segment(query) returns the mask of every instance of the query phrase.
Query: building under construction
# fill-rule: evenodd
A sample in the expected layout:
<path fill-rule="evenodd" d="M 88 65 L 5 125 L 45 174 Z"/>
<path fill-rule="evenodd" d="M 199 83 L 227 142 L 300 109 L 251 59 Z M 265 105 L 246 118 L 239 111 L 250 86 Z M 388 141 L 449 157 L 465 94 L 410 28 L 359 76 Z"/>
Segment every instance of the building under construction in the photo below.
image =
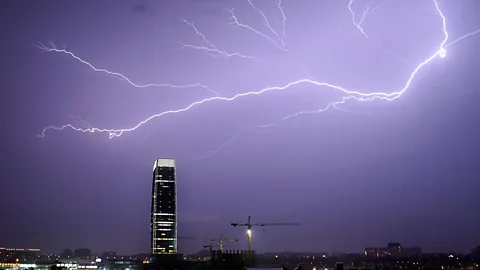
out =
<path fill-rule="evenodd" d="M 256 258 L 248 254 L 255 254 L 255 252 L 251 253 L 246 250 L 226 250 L 222 251 L 218 250 L 212 250 L 210 253 L 210 260 L 206 261 L 202 260 L 186 260 L 178 256 L 154 256 L 154 260 L 149 264 L 144 266 L 144 270 L 227 270 L 243 270 L 249 267 L 255 267 L 255 261 L 251 261 L 250 258 Z"/>
<path fill-rule="evenodd" d="M 152 194 L 151 201 L 151 227 L 150 225 L 151 239 L 150 244 L 152 257 L 149 263 L 145 266 L 145 270 L 152 269 L 158 270 L 201 269 L 227 269 L 232 270 L 239 269 L 243 269 L 254 266 L 256 254 L 252 249 L 252 227 L 258 226 L 299 225 L 295 223 L 251 223 L 250 215 L 246 223 L 231 223 L 233 227 L 242 226 L 247 230 L 248 250 L 223 250 L 224 242 L 238 242 L 238 239 L 232 239 L 221 236 L 217 239 L 207 239 L 177 236 L 177 207 L 176 168 L 174 159 L 159 158 L 155 160 L 153 168 Z M 210 260 L 207 262 L 189 260 L 185 260 L 182 255 L 178 253 L 177 239 L 204 240 L 208 240 L 210 244 L 203 248 L 209 248 L 210 252 Z M 218 242 L 219 246 L 219 250 L 213 250 L 213 242 Z"/>
<path fill-rule="evenodd" d="M 251 267 L 255 265 L 255 252 L 250 253 L 248 250 L 228 250 L 224 251 L 218 250 L 214 250 L 211 254 L 210 266 L 212 270 L 228 269 L 236 270 L 237 269 L 244 269 L 247 267 Z"/>

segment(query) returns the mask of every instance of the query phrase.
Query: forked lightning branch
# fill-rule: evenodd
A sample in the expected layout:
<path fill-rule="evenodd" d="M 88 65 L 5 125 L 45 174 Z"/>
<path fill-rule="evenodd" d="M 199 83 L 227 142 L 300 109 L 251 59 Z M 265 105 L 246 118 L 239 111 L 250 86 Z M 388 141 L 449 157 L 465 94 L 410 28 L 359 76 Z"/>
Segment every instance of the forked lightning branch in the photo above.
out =
<path fill-rule="evenodd" d="M 392 101 L 401 97 L 409 88 L 418 73 L 422 68 L 438 58 L 446 57 L 446 49 L 460 41 L 479 33 L 480 29 L 463 35 L 451 41 L 448 29 L 447 20 L 437 0 L 431 0 L 433 9 L 438 15 L 438 28 L 442 30 L 443 36 L 437 47 L 432 48 L 431 53 L 425 56 L 423 61 L 417 64 L 401 88 L 393 91 L 379 92 L 366 92 L 354 91 L 332 83 L 302 78 L 280 85 L 238 94 L 228 97 L 220 96 L 218 92 L 199 82 L 195 82 L 181 85 L 166 83 L 138 84 L 123 74 L 98 67 L 70 51 L 56 48 L 53 43 L 48 46 L 40 44 L 39 48 L 45 51 L 63 54 L 95 71 L 118 77 L 136 88 L 153 87 L 186 88 L 195 87 L 208 91 L 215 96 L 196 101 L 182 108 L 160 112 L 140 121 L 135 126 L 124 128 L 106 128 L 90 126 L 86 128 L 68 124 L 61 126 L 48 126 L 43 129 L 39 136 L 44 138 L 48 131 L 58 131 L 71 130 L 86 133 L 105 133 L 111 138 L 118 137 L 128 132 L 132 132 L 155 119 L 173 114 L 186 112 L 195 107 L 202 105 L 215 106 L 216 102 L 233 102 L 249 96 L 256 96 L 274 92 L 292 90 L 298 85 L 309 85 L 320 90 L 329 88 L 342 93 L 342 98 L 328 102 L 327 106 L 314 111 L 301 111 L 288 115 L 278 121 L 280 122 L 304 114 L 324 112 L 348 101 L 366 102 L 374 100 Z M 282 30 L 278 31 L 274 29 L 263 11 L 254 5 L 253 1 L 246 0 L 250 6 L 264 21 L 265 32 L 244 23 L 236 16 L 234 8 L 227 10 L 230 15 L 230 24 L 237 26 L 235 31 L 248 31 L 252 34 L 267 40 L 278 49 L 288 52 L 286 48 L 286 37 L 285 28 L 288 12 L 284 12 L 281 0 L 277 0 L 278 11 L 282 19 Z M 250 60 L 257 61 L 260 66 L 262 60 L 256 57 L 237 52 L 230 52 L 214 45 L 208 38 L 193 22 L 185 20 L 183 22 L 190 26 L 196 35 L 201 36 L 202 44 L 187 44 L 180 42 L 181 48 L 202 51 L 215 58 L 237 58 L 244 61 Z M 351 15 L 352 23 L 372 45 L 377 47 L 386 53 L 393 54 L 369 37 L 362 24 L 366 17 L 378 11 L 378 6 L 367 6 L 361 16 L 356 15 L 352 8 L 355 0 L 349 0 L 346 6 Z M 275 124 L 263 125 L 270 126 Z"/>

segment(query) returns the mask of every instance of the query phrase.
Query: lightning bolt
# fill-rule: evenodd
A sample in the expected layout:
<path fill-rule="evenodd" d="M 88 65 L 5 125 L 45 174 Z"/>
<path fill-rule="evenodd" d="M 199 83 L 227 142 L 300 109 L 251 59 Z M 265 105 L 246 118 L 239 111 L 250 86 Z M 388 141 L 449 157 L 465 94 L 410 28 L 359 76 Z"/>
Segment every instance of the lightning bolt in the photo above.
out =
<path fill-rule="evenodd" d="M 461 41 L 466 38 L 470 37 L 479 33 L 480 33 L 480 29 L 477 30 L 469 33 L 468 33 L 460 37 L 449 43 L 444 47 L 445 49 L 455 44 L 460 41 Z"/>
<path fill-rule="evenodd" d="M 286 45 L 285 44 L 284 42 L 286 35 L 286 18 L 285 14 L 281 5 L 282 4 L 282 0 L 278 0 L 277 2 L 277 6 L 282 16 L 282 37 L 281 35 L 282 44 Z"/>
<path fill-rule="evenodd" d="M 195 161 L 200 160 L 206 159 L 207 158 L 219 152 L 225 148 L 226 147 L 230 145 L 237 139 L 238 135 L 236 135 L 229 140 L 221 145 L 221 146 L 207 154 L 201 157 L 196 158 Z"/>
<path fill-rule="evenodd" d="M 325 107 L 317 109 L 318 110 L 305 111 L 301 111 L 293 113 L 282 118 L 277 122 L 268 124 L 263 124 L 256 127 L 262 128 L 278 126 L 280 123 L 285 121 L 296 117 L 301 115 L 314 114 L 321 113 L 327 111 L 332 108 L 336 109 L 342 112 L 349 113 L 364 115 L 368 113 L 364 113 L 352 112 L 348 111 L 337 106 L 345 104 L 348 100 L 367 101 L 372 101 L 375 97 L 368 98 L 364 98 L 360 99 L 356 97 L 352 96 L 344 96 L 340 101 L 336 101 L 328 103 Z"/>
<path fill-rule="evenodd" d="M 437 51 L 425 60 L 416 66 L 416 67 L 409 77 L 404 87 L 400 90 L 389 94 L 380 92 L 367 94 L 355 91 L 343 92 L 354 95 L 343 96 L 342 100 L 329 103 L 326 107 L 311 111 L 302 111 L 291 114 L 281 119 L 280 122 L 305 114 L 319 113 L 324 112 L 333 107 L 338 109 L 337 106 L 341 104 L 345 104 L 345 102 L 352 99 L 358 101 L 371 101 L 377 99 L 381 99 L 389 101 L 392 101 L 398 98 L 409 88 L 411 83 L 421 68 L 432 61 L 438 56 L 442 58 L 446 57 L 446 47 L 449 46 L 466 38 L 474 35 L 480 32 L 480 29 L 466 34 L 455 40 L 447 45 L 445 45 L 448 40 L 449 36 L 447 28 L 446 18 L 440 8 L 436 0 L 431 0 L 434 2 L 436 9 L 442 20 L 444 38 L 442 42 L 441 42 Z M 262 125 L 258 127 L 270 127 L 275 126 L 279 123 L 272 123 L 270 124 Z M 350 0 L 348 8 L 352 13 L 351 5 L 354 0 Z M 363 30 L 359 24 L 355 24 L 354 19 L 353 22 L 358 28 Z M 364 12 L 364 17 L 369 12 Z"/>
<path fill-rule="evenodd" d="M 399 91 L 388 94 L 384 93 L 380 95 L 374 95 L 370 97 L 360 97 L 349 95 L 351 96 L 344 96 L 341 100 L 328 103 L 325 107 L 316 110 L 306 111 L 300 111 L 286 116 L 281 119 L 278 122 L 256 126 L 259 128 L 267 128 L 276 126 L 283 122 L 301 115 L 322 113 L 332 108 L 349 113 L 349 112 L 342 109 L 337 106 L 344 104 L 349 100 L 366 101 L 371 101 L 375 99 L 382 99 L 391 101 L 400 97 L 409 87 L 418 71 L 425 65 L 432 61 L 436 56 L 445 57 L 446 55 L 446 48 L 447 48 L 466 38 L 474 35 L 480 33 L 480 29 L 466 34 L 445 45 L 449 37 L 446 24 L 446 18 L 440 9 L 437 0 L 432 0 L 435 4 L 436 9 L 442 20 L 445 37 L 439 47 L 438 51 L 417 66 L 409 78 L 404 88 Z M 351 8 L 354 0 L 350 0 L 348 7 L 349 10 L 352 15 L 352 22 L 369 41 L 377 47 L 381 46 L 368 37 L 361 25 L 367 16 L 376 11 L 380 7 L 379 3 L 375 8 L 371 9 L 371 4 L 367 5 L 366 9 L 363 13 L 361 20 L 357 23 L 355 21 L 355 14 Z M 228 141 L 223 144 L 211 154 L 207 155 L 206 157 L 213 155 L 232 143 L 231 141 Z M 395 54 L 389 52 L 382 48 L 380 49 L 393 55 Z"/>
<path fill-rule="evenodd" d="M 281 43 L 281 47 L 284 48 L 286 48 L 285 47 L 284 38 L 283 40 L 284 35 L 281 36 L 274 30 L 263 11 L 258 8 L 253 4 L 251 0 L 247 0 L 250 5 L 254 9 L 263 17 L 265 25 L 277 38 Z M 277 3 L 278 6 L 284 19 L 282 22 L 284 27 L 286 18 L 281 7 L 281 0 L 279 0 Z"/>
<path fill-rule="evenodd" d="M 383 2 L 383 0 L 376 6 L 373 9 L 371 3 L 366 4 L 366 7 L 359 22 L 357 23 L 355 23 L 355 14 L 352 9 L 353 1 L 355 0 L 350 0 L 348 7 L 349 10 L 352 15 L 352 21 L 355 26 L 366 36 L 367 36 L 362 26 L 361 26 L 366 18 L 368 16 L 372 14 L 380 7 Z"/>
<path fill-rule="evenodd" d="M 209 55 L 215 58 L 218 56 L 221 56 L 227 59 L 231 57 L 238 57 L 242 58 L 249 59 L 259 62 L 265 62 L 266 61 L 260 60 L 252 56 L 244 55 L 240 53 L 237 52 L 233 53 L 228 53 L 224 51 L 220 50 L 207 39 L 205 35 L 198 30 L 193 22 L 188 22 L 190 21 L 183 20 L 183 22 L 192 27 L 196 34 L 201 37 L 203 41 L 207 46 L 198 46 L 187 44 L 180 42 L 178 43 L 181 44 L 183 48 L 189 48 L 197 50 L 201 50 L 205 52 Z"/>
<path fill-rule="evenodd" d="M 351 20 L 353 24 L 368 41 L 379 49 L 406 64 L 408 64 L 408 61 L 389 50 L 385 48 L 380 44 L 369 37 L 366 32 L 362 26 L 363 23 L 367 16 L 372 14 L 373 13 L 380 7 L 381 3 L 376 6 L 377 7 L 371 8 L 371 3 L 367 4 L 366 8 L 362 14 L 362 16 L 358 23 L 357 21 L 356 23 L 356 17 L 355 13 L 352 8 L 354 1 L 355 0 L 349 0 L 349 5 L 348 3 L 347 7 L 351 15 Z"/>
<path fill-rule="evenodd" d="M 281 0 L 277 0 L 277 6 L 282 16 L 282 34 L 280 34 L 274 30 L 265 14 L 262 10 L 255 6 L 251 0 L 247 0 L 251 7 L 255 10 L 261 15 L 264 20 L 265 26 L 276 36 L 278 40 L 282 44 L 279 44 L 273 39 L 267 36 L 267 35 L 252 27 L 239 22 L 239 21 L 234 12 L 234 9 L 227 10 L 231 15 L 231 24 L 245 28 L 266 39 L 271 42 L 277 47 L 285 51 L 285 44 L 284 40 L 286 35 L 285 32 L 286 17 L 284 13 L 283 9 L 281 5 L 282 1 Z M 267 63 L 253 56 L 245 55 L 238 52 L 231 53 L 218 49 L 214 44 L 210 42 L 202 32 L 200 32 L 193 22 L 190 22 L 184 19 L 183 22 L 190 26 L 195 32 L 203 41 L 206 45 L 201 46 L 188 44 L 181 42 L 178 43 L 183 46 L 181 48 L 188 48 L 203 51 L 209 55 L 215 58 L 219 56 L 229 59 L 231 57 L 237 57 L 254 60 L 253 61 Z"/>
<path fill-rule="evenodd" d="M 364 102 L 378 99 L 379 100 L 392 101 L 401 97 L 404 92 L 408 90 L 417 73 L 426 65 L 438 57 L 442 58 L 446 56 L 446 48 L 460 41 L 479 33 L 480 29 L 461 36 L 447 45 L 446 44 L 449 38 L 447 27 L 446 19 L 440 8 L 436 0 L 432 0 L 438 13 L 441 18 L 444 38 L 435 51 L 416 66 L 401 89 L 393 92 L 374 92 L 366 93 L 358 91 L 349 90 L 338 85 L 322 82 L 312 79 L 301 79 L 278 86 L 269 87 L 256 91 L 242 93 L 229 97 L 225 97 L 217 96 L 200 100 L 192 103 L 180 109 L 165 111 L 151 116 L 140 122 L 135 126 L 128 128 L 123 128 L 111 129 L 91 127 L 87 128 L 79 128 L 69 124 L 60 127 L 50 126 L 45 127 L 39 136 L 43 138 L 48 130 L 55 130 L 59 131 L 67 129 L 85 133 L 107 133 L 110 138 L 119 137 L 125 133 L 134 131 L 150 121 L 170 114 L 175 114 L 188 111 L 202 104 L 223 101 L 232 101 L 243 98 L 266 94 L 270 92 L 275 92 L 282 91 L 293 88 L 298 85 L 307 84 L 321 88 L 325 87 L 343 93 L 342 99 L 329 103 L 326 107 L 313 111 L 301 111 L 287 116 L 281 119 L 280 122 L 294 118 L 301 115 L 323 112 L 352 100 Z M 232 143 L 236 137 L 223 145 L 213 152 L 214 154 Z M 263 125 L 263 127 L 275 125 L 275 124 Z M 72 53 L 71 57 L 75 57 Z"/>
<path fill-rule="evenodd" d="M 84 120 L 79 116 L 73 116 L 73 119 L 78 121 L 80 124 L 81 125 L 86 126 L 88 128 L 93 128 L 88 122 Z"/>
<path fill-rule="evenodd" d="M 47 52 L 53 52 L 60 53 L 68 55 L 76 60 L 89 67 L 96 72 L 105 73 L 127 82 L 132 86 L 137 88 L 158 87 L 181 88 L 185 88 L 198 87 L 203 88 L 219 96 L 219 93 L 202 84 L 198 83 L 185 85 L 174 85 L 169 83 L 153 84 L 139 84 L 135 83 L 123 74 L 117 72 L 113 72 L 105 69 L 98 68 L 93 65 L 89 62 L 83 59 L 71 52 L 64 49 L 60 49 L 56 48 L 55 44 L 51 43 L 49 48 L 41 43 L 38 43 L 37 46 L 40 49 Z"/>
<path fill-rule="evenodd" d="M 283 40 L 278 34 L 270 25 L 269 21 L 268 20 L 262 11 L 255 6 L 251 1 L 248 1 L 252 7 L 256 10 L 260 12 L 264 19 L 266 25 L 274 35 L 276 35 L 280 41 L 281 45 L 276 41 L 262 32 L 251 26 L 241 23 L 236 16 L 233 8 L 231 9 L 226 9 L 231 15 L 230 20 L 231 20 L 230 24 L 235 25 L 239 27 L 244 28 L 269 41 L 275 45 L 278 49 L 285 51 L 287 51 L 287 49 L 285 48 Z M 284 14 L 283 10 L 281 7 L 281 1 L 277 4 L 280 8 L 283 17 L 285 17 Z M 284 24 L 286 19 L 284 19 L 283 22 Z"/>
<path fill-rule="evenodd" d="M 39 136 L 44 138 L 46 130 L 62 130 L 66 128 L 70 128 L 76 131 L 83 132 L 92 132 L 108 133 L 110 138 L 118 137 L 127 132 L 134 131 L 151 120 L 160 117 L 171 114 L 174 114 L 187 111 L 199 105 L 210 102 L 217 101 L 232 101 L 241 98 L 254 95 L 260 95 L 268 92 L 285 90 L 297 85 L 307 83 L 316 86 L 323 86 L 341 91 L 347 94 L 361 96 L 359 97 L 351 97 L 361 101 L 376 99 L 392 100 L 397 98 L 403 90 L 399 92 L 387 93 L 378 92 L 370 93 L 360 93 L 362 92 L 348 90 L 342 87 L 324 82 L 320 82 L 309 79 L 299 79 L 301 80 L 294 81 L 282 86 L 277 86 L 265 88 L 258 91 L 249 92 L 237 94 L 231 97 L 222 97 L 218 96 L 197 101 L 181 109 L 165 111 L 158 114 L 155 114 L 140 122 L 135 127 L 120 129 L 106 129 L 94 128 L 84 129 L 75 127 L 70 124 L 65 125 L 61 127 L 49 126 L 44 128 L 42 132 Z"/>

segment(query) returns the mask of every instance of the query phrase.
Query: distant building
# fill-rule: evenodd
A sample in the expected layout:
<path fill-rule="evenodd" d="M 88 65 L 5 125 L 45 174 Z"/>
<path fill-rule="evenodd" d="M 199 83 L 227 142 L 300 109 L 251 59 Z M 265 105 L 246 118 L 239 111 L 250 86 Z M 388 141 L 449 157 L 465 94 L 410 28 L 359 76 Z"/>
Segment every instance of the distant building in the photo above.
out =
<path fill-rule="evenodd" d="M 423 253 L 421 247 L 404 247 L 402 251 L 402 254 L 405 256 L 417 256 Z"/>
<path fill-rule="evenodd" d="M 89 258 L 92 254 L 91 250 L 87 248 L 79 248 L 74 251 L 74 253 L 77 258 L 81 258 L 84 259 Z"/>
<path fill-rule="evenodd" d="M 60 255 L 61 258 L 64 259 L 70 259 L 75 257 L 75 255 L 73 251 L 69 249 L 65 249 L 65 251 L 64 249 Z"/>
<path fill-rule="evenodd" d="M 172 255 L 177 254 L 177 214 L 175 166 L 175 160 L 171 159 L 156 159 L 154 163 L 153 172 L 152 194 L 151 207 L 151 253 L 154 255 L 168 254 Z"/>
<path fill-rule="evenodd" d="M 101 256 L 101 258 L 105 260 L 112 259 L 116 259 L 116 258 L 118 255 L 119 254 L 115 251 L 104 251 Z"/>
<path fill-rule="evenodd" d="M 390 257 L 406 257 L 410 256 L 419 255 L 422 253 L 421 247 L 409 247 L 405 248 L 400 245 L 400 243 L 393 243 L 391 242 L 387 244 L 387 247 L 371 247 L 365 248 L 364 253 L 365 257 L 371 258 Z"/>
<path fill-rule="evenodd" d="M 12 263 L 16 263 L 29 262 L 37 260 L 40 258 L 40 249 L 24 248 L 10 248 L 0 247 L 0 262 Z"/>
<path fill-rule="evenodd" d="M 143 268 L 143 264 L 141 260 L 108 260 L 103 263 L 103 269 L 106 270 L 142 270 Z"/>
<path fill-rule="evenodd" d="M 377 249 L 378 248 L 371 247 L 367 247 L 366 249 L 365 247 L 364 255 L 369 258 L 374 258 L 379 257 L 379 255 Z"/>
<path fill-rule="evenodd" d="M 400 243 L 393 243 L 391 242 L 387 244 L 387 250 L 389 254 L 389 255 L 396 256 L 402 253 L 402 245 L 401 247 Z"/>
<path fill-rule="evenodd" d="M 472 250 L 471 254 L 474 259 L 480 259 L 480 246 L 475 247 L 477 248 L 472 249 Z"/>

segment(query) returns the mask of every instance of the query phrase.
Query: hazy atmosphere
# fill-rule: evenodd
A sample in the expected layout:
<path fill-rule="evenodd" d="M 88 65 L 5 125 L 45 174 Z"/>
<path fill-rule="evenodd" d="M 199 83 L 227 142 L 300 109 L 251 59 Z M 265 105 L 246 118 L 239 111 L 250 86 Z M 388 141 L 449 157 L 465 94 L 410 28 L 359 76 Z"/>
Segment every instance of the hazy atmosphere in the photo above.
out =
<path fill-rule="evenodd" d="M 221 234 L 241 240 L 230 247 L 246 248 L 245 230 L 230 226 L 231 222 L 245 223 L 250 214 L 253 222 L 296 222 L 301 226 L 253 228 L 253 247 L 260 251 L 321 251 L 362 252 L 366 246 L 383 246 L 394 240 L 406 246 L 420 246 L 427 252 L 467 252 L 480 243 L 478 205 L 480 186 L 479 154 L 480 36 L 475 33 L 480 27 L 480 1 L 415 0 L 351 1 L 286 0 L 282 1 L 185 0 L 177 1 L 54 1 L 1 1 L 0 5 L 2 69 L 2 179 L 0 183 L 0 203 L 3 207 L 0 234 L 0 246 L 32 247 L 54 252 L 69 248 L 87 247 L 99 252 L 109 250 L 129 254 L 149 251 L 152 168 L 155 158 L 176 158 L 179 237 L 216 237 Z M 178 240 L 179 251 L 185 253 L 199 251 L 202 243 Z"/>

